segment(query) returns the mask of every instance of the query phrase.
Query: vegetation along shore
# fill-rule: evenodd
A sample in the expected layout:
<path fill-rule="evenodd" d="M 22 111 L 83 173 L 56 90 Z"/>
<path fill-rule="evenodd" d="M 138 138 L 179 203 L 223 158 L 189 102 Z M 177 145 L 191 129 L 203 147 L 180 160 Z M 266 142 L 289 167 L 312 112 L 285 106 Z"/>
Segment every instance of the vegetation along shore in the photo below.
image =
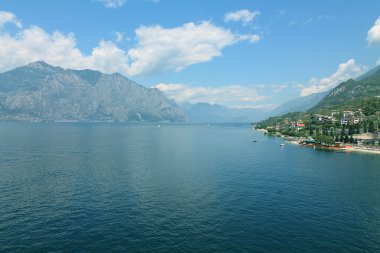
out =
<path fill-rule="evenodd" d="M 380 68 L 357 80 L 349 80 L 342 83 L 327 93 L 326 97 L 320 101 L 317 105 L 305 112 L 294 112 L 275 117 L 271 117 L 255 124 L 255 128 L 264 131 L 265 134 L 274 136 L 285 137 L 292 143 L 310 147 L 336 150 L 355 151 L 380 154 Z"/>

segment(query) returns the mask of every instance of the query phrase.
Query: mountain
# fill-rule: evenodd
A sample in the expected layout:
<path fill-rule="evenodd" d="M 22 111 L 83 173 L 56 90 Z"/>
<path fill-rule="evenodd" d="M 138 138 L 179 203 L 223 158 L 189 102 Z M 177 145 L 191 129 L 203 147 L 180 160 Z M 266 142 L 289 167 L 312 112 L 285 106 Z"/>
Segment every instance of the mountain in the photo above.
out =
<path fill-rule="evenodd" d="M 291 112 L 305 112 L 320 102 L 328 93 L 329 92 L 323 92 L 319 93 L 314 93 L 304 97 L 300 97 L 287 102 L 281 105 L 270 112 L 271 117 L 272 116 L 278 116 Z"/>
<path fill-rule="evenodd" d="M 214 104 L 213 105 L 206 103 L 199 103 L 195 104 L 190 104 L 182 105 L 190 122 L 199 123 L 213 123 L 236 122 L 251 122 L 261 120 L 269 115 L 264 111 L 259 109 L 246 109 L 228 108 L 220 105 Z"/>
<path fill-rule="evenodd" d="M 119 74 L 104 74 L 98 71 L 88 70 L 73 70 L 54 67 L 42 61 L 38 61 L 22 67 L 0 74 L 0 119 L 5 120 L 62 121 L 114 121 L 118 122 L 135 121 L 185 121 L 185 115 L 182 109 L 158 90 L 144 87 Z"/>
<path fill-rule="evenodd" d="M 379 69 L 380 71 L 380 65 L 376 67 L 362 75 L 355 79 L 359 81 L 360 81 L 367 77 L 371 76 L 377 72 Z"/>
<path fill-rule="evenodd" d="M 362 105 L 363 101 L 368 99 L 375 98 L 380 96 L 380 69 L 371 70 L 371 71 L 364 75 L 364 77 L 356 80 L 351 79 L 347 81 L 340 84 L 328 93 L 328 95 L 317 104 L 317 105 L 310 109 L 311 112 L 318 111 L 323 111 L 337 109 L 357 109 Z"/>

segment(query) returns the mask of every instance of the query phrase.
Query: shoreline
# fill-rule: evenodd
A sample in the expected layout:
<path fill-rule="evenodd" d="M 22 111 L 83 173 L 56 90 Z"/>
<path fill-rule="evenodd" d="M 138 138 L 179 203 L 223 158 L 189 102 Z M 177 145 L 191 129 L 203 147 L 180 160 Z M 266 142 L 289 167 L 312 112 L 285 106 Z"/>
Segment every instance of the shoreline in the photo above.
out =
<path fill-rule="evenodd" d="M 328 147 L 313 145 L 304 145 L 300 143 L 302 140 L 306 140 L 306 138 L 302 137 L 297 137 L 281 135 L 280 138 L 284 138 L 286 141 L 286 143 L 301 146 L 312 148 L 316 148 L 321 149 L 338 151 L 351 152 L 357 152 L 371 154 L 380 155 L 380 145 L 379 147 L 375 147 L 367 146 L 369 147 L 362 146 L 358 146 L 354 144 L 346 144 L 350 146 L 349 148 L 344 148 Z M 266 134 L 268 132 L 264 129 L 255 129 Z"/>

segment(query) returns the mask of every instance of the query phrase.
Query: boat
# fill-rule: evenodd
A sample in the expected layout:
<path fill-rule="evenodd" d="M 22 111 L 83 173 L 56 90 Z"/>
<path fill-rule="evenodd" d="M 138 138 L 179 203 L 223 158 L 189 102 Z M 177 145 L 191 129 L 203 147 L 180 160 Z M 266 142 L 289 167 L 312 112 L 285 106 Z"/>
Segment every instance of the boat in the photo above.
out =
<path fill-rule="evenodd" d="M 280 144 L 281 147 L 285 146 L 285 144 L 281 143 L 283 144 Z"/>

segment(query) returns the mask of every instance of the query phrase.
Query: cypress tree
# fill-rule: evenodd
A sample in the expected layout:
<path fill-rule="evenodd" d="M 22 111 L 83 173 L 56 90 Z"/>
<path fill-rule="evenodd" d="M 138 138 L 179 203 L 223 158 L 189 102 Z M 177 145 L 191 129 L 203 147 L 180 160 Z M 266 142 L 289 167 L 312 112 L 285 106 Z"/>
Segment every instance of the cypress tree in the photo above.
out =
<path fill-rule="evenodd" d="M 356 134 L 360 134 L 360 124 L 356 124 Z"/>
<path fill-rule="evenodd" d="M 345 135 L 344 139 L 344 143 L 348 143 L 349 142 L 349 138 L 348 135 Z"/>
<path fill-rule="evenodd" d="M 374 123 L 371 119 L 371 121 L 369 121 L 368 130 L 368 132 L 373 133 L 375 130 Z"/>

